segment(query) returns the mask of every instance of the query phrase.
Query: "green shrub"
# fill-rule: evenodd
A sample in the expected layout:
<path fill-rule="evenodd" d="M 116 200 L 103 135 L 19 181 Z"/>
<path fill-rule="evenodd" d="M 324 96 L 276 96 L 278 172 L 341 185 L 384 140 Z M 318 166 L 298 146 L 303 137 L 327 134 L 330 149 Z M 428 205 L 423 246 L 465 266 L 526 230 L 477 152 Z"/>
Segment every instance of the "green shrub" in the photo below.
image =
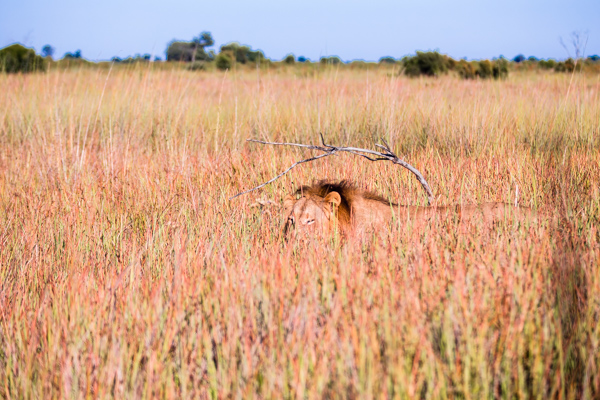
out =
<path fill-rule="evenodd" d="M 465 60 L 462 60 L 457 63 L 455 69 L 460 77 L 464 79 L 474 79 L 477 77 L 481 79 L 500 79 L 505 78 L 508 74 L 508 61 L 502 58 L 492 61 L 488 60 L 474 61 L 469 62 Z"/>
<path fill-rule="evenodd" d="M 23 46 L 19 44 L 13 44 L 13 45 L 0 49 L 0 72 L 13 73 L 24 72 L 22 73 L 32 72 L 40 70 L 45 70 L 46 66 L 46 62 L 44 58 L 36 54 L 34 50 Z"/>
<path fill-rule="evenodd" d="M 217 56 L 215 60 L 216 67 L 220 70 L 226 70 L 231 69 L 232 64 L 233 62 L 232 57 L 227 53 L 220 52 Z"/>
<path fill-rule="evenodd" d="M 70 52 L 65 53 L 65 54 L 63 57 L 63 59 L 82 59 L 82 57 L 81 50 L 76 50 L 76 51 L 72 53 Z"/>
<path fill-rule="evenodd" d="M 295 64 L 296 60 L 294 55 L 293 54 L 289 54 L 283 59 L 284 63 L 289 64 Z"/>
<path fill-rule="evenodd" d="M 166 57 L 167 61 L 176 61 L 191 62 L 194 57 L 194 53 L 196 50 L 196 45 L 190 42 L 177 41 L 173 41 L 167 45 Z"/>
<path fill-rule="evenodd" d="M 478 62 L 477 63 L 477 69 L 476 73 L 478 77 L 484 79 L 488 79 L 492 77 L 493 75 L 493 66 L 490 60 L 483 60 Z"/>
<path fill-rule="evenodd" d="M 555 72 L 562 72 L 571 73 L 576 70 L 578 71 L 581 70 L 581 64 L 583 64 L 579 62 L 577 63 L 571 58 L 569 58 L 563 62 L 557 62 L 554 68 Z"/>
<path fill-rule="evenodd" d="M 337 56 L 332 56 L 328 57 L 322 57 L 320 58 L 320 62 L 321 64 L 334 65 L 342 64 L 343 63 L 341 59 Z"/>
<path fill-rule="evenodd" d="M 250 63 L 254 64 L 263 62 L 266 58 L 263 52 L 259 50 L 253 51 L 250 46 L 242 45 L 236 42 L 232 42 L 225 45 L 221 46 L 220 53 L 229 53 L 232 60 L 235 60 L 235 62 L 243 64 Z"/>
<path fill-rule="evenodd" d="M 538 66 L 543 69 L 553 69 L 556 65 L 556 61 L 552 59 L 544 60 L 543 59 L 538 62 Z"/>
<path fill-rule="evenodd" d="M 174 40 L 169 43 L 166 52 L 166 57 L 167 61 L 181 61 L 185 62 L 202 61 L 212 61 L 214 58 L 214 53 L 212 50 L 207 53 L 206 49 L 214 45 L 214 40 L 211 33 L 204 31 L 198 37 L 194 37 L 191 42 Z"/>
<path fill-rule="evenodd" d="M 461 60 L 456 64 L 455 69 L 460 77 L 464 79 L 475 79 L 477 76 L 477 69 L 474 65 L 474 64 L 465 60 Z"/>
<path fill-rule="evenodd" d="M 387 56 L 379 59 L 379 63 L 382 64 L 394 64 L 396 63 L 396 59 L 392 57 L 388 56 Z"/>
<path fill-rule="evenodd" d="M 457 61 L 452 58 L 448 56 L 444 56 L 444 60 L 446 65 L 449 70 L 455 70 L 457 63 Z"/>
<path fill-rule="evenodd" d="M 439 76 L 447 72 L 448 68 L 447 57 L 444 56 L 437 52 L 420 52 L 418 50 L 415 56 L 405 57 L 402 62 L 406 76 L 415 77 L 422 75 L 429 76 Z"/>
<path fill-rule="evenodd" d="M 509 64 L 507 60 L 503 58 L 499 58 L 501 59 L 494 60 L 492 68 L 493 76 L 494 79 L 503 79 L 507 77 L 509 72 Z"/>

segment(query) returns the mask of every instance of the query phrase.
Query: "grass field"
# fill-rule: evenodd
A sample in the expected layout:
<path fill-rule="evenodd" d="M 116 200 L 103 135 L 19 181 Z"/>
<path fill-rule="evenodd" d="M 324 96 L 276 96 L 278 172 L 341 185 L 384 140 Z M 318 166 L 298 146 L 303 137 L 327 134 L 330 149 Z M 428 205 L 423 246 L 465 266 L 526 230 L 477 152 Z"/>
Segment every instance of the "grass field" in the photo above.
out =
<path fill-rule="evenodd" d="M 9 398 L 345 398 L 564 398 L 600 397 L 600 83 L 598 74 L 514 73 L 506 81 L 466 81 L 453 77 L 408 80 L 385 69 L 354 71 L 342 68 L 257 70 L 201 73 L 131 65 L 127 68 L 52 70 L 45 74 L 0 75 L 0 261 L 0 398 Z M 399 220 L 381 234 L 353 241 L 338 237 L 308 245 L 282 241 L 281 199 L 296 186 L 321 178 L 348 179 L 403 204 L 425 204 L 426 197 L 413 175 L 388 163 L 372 163 L 347 154 L 305 164 L 264 189 L 229 201 L 231 195 L 266 181 L 310 152 L 245 143 L 246 138 L 317 143 L 321 132 L 330 143 L 369 147 L 381 137 L 426 176 L 440 204 L 504 201 L 534 208 L 540 216 L 536 223 L 516 223 L 510 219 L 490 229 L 475 225 L 468 234 L 459 234 L 451 220 L 420 231 Z"/>

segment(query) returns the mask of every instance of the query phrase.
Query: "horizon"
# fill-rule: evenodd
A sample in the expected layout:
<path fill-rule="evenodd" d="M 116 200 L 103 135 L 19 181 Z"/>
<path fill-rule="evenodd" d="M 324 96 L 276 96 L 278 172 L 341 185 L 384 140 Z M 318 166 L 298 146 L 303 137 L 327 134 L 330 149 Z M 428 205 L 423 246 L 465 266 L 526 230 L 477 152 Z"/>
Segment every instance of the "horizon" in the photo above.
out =
<path fill-rule="evenodd" d="M 438 51 L 455 59 L 489 59 L 502 56 L 511 59 L 521 54 L 527 57 L 564 59 L 575 56 L 570 33 L 581 32 L 584 56 L 600 53 L 600 37 L 592 29 L 595 16 L 600 15 L 600 5 L 588 0 L 566 3 L 555 1 L 548 5 L 538 0 L 526 3 L 512 0 L 504 4 L 480 4 L 471 0 L 448 4 L 440 0 L 433 0 L 426 4 L 398 3 L 382 0 L 367 6 L 355 1 L 345 3 L 336 0 L 322 3 L 312 0 L 303 3 L 273 4 L 263 0 L 250 5 L 232 0 L 219 3 L 193 3 L 188 0 L 179 0 L 174 7 L 155 0 L 148 3 L 133 1 L 122 3 L 112 0 L 99 4 L 83 5 L 73 0 L 63 0 L 54 5 L 38 0 L 27 0 L 17 4 L 13 3 L 4 6 L 5 12 L 0 13 L 0 49 L 16 42 L 34 48 L 39 54 L 44 45 L 49 44 L 55 49 L 54 59 L 61 59 L 66 53 L 81 50 L 82 57 L 91 61 L 108 61 L 114 57 L 124 58 L 138 54 L 150 54 L 164 59 L 167 46 L 172 40 L 189 41 L 203 31 L 211 31 L 216 44 L 208 49 L 217 51 L 224 44 L 237 42 L 261 51 L 271 60 L 281 60 L 288 54 L 317 61 L 322 57 L 337 56 L 345 62 L 361 60 L 374 63 L 383 57 L 401 58 L 419 51 Z"/>

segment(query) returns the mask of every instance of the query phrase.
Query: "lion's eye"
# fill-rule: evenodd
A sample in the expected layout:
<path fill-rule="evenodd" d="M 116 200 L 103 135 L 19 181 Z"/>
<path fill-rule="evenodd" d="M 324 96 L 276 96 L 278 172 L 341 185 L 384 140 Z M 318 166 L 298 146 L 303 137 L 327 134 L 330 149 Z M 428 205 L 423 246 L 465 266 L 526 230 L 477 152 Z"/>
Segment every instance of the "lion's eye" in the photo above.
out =
<path fill-rule="evenodd" d="M 288 222 L 292 224 L 296 223 L 295 222 L 295 220 L 293 216 L 289 216 L 288 218 Z"/>
<path fill-rule="evenodd" d="M 307 221 L 307 225 L 313 224 L 315 221 L 315 219 L 312 219 Z"/>

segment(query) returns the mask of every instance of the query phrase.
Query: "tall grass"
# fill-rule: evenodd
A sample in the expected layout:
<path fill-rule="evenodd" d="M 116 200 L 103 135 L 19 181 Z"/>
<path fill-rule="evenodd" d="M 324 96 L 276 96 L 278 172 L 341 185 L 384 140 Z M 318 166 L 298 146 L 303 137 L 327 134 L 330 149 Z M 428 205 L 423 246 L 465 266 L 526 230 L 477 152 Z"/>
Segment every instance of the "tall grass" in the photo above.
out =
<path fill-rule="evenodd" d="M 0 75 L 0 209 L 0 398 L 100 397 L 305 398 L 587 398 L 600 397 L 600 126 L 600 82 L 597 75 L 515 74 L 504 82 L 465 81 L 454 78 L 407 80 L 383 70 L 353 71 L 333 68 L 199 73 L 141 67 L 58 70 L 33 75 Z M 475 225 L 468 234 L 459 234 L 452 220 L 417 231 L 407 221 L 396 221 L 380 234 L 358 240 L 333 237 L 330 241 L 307 244 L 282 242 L 280 209 L 260 199 L 277 202 L 297 185 L 321 178 L 346 179 L 404 204 L 423 204 L 426 200 L 418 183 L 406 172 L 391 165 L 342 156 L 303 166 L 263 190 L 229 202 L 227 197 L 267 180 L 306 154 L 295 150 L 267 148 L 243 142 L 247 137 L 317 143 L 321 132 L 330 143 L 369 146 L 381 136 L 425 174 L 441 204 L 504 201 L 534 208 L 540 216 L 537 222 L 517 224 L 509 218 L 491 230 Z"/>

